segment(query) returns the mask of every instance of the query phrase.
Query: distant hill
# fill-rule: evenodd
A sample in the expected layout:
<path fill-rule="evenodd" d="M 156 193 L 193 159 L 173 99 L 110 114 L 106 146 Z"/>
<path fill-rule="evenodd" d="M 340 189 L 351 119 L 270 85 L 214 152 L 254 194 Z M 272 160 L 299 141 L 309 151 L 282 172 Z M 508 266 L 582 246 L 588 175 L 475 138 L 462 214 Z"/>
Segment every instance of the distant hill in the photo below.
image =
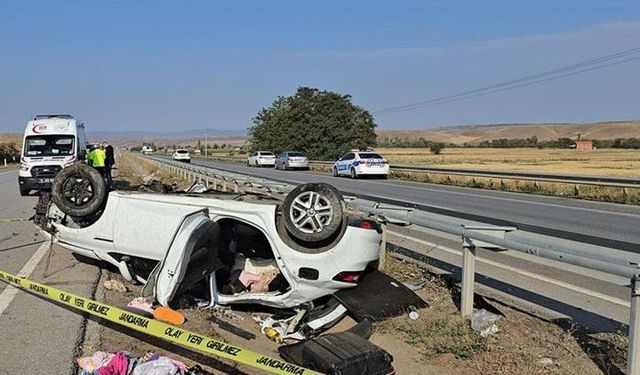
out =
<path fill-rule="evenodd" d="M 142 142 L 153 142 L 156 146 L 177 145 L 195 145 L 199 140 L 204 143 L 206 133 L 208 142 L 221 144 L 223 143 L 236 145 L 245 143 L 247 139 L 246 131 L 235 131 L 211 129 L 202 129 L 188 130 L 181 132 L 163 132 L 141 131 L 93 131 L 87 128 L 87 137 L 89 142 L 95 142 L 106 141 L 114 145 L 129 146 L 137 146 L 142 145 Z"/>
<path fill-rule="evenodd" d="M 508 124 L 484 125 L 456 126 L 425 130 L 377 130 L 378 138 L 380 143 L 387 139 L 397 138 L 404 139 L 414 139 L 423 138 L 438 142 L 458 144 L 477 144 L 483 141 L 490 141 L 496 139 L 516 139 L 529 138 L 535 136 L 541 141 L 563 138 L 577 139 L 580 134 L 581 139 L 602 140 L 620 138 L 640 138 L 640 120 L 623 121 L 575 124 L 552 123 L 548 124 Z"/>

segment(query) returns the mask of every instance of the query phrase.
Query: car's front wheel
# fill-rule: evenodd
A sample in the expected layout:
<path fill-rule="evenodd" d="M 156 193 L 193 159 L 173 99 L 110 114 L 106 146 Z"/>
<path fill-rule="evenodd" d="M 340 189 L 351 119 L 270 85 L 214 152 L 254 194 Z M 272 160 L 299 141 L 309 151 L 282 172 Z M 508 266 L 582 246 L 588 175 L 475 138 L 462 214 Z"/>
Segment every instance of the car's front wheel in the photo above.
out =
<path fill-rule="evenodd" d="M 338 177 L 338 171 L 336 167 L 333 167 L 332 169 L 332 173 L 333 177 Z"/>
<path fill-rule="evenodd" d="M 315 243 L 324 241 L 330 238 L 340 231 L 343 218 L 343 198 L 340 192 L 332 186 L 324 183 L 309 183 L 298 186 L 287 195 L 282 205 L 283 220 L 288 233 L 296 239 L 308 243 Z"/>
<path fill-rule="evenodd" d="M 53 201 L 60 210 L 66 214 L 75 217 L 82 217 L 92 215 L 98 212 L 102 206 L 106 198 L 107 193 L 106 186 L 101 174 L 95 169 L 83 163 L 77 163 L 61 170 L 54 180 L 51 193 Z"/>

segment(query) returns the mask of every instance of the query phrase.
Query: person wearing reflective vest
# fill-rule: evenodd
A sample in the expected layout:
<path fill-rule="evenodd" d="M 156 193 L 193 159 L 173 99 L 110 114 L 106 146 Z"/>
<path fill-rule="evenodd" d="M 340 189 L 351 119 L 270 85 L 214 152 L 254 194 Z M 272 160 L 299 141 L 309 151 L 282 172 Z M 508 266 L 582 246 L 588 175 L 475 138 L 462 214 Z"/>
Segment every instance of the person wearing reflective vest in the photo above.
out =
<path fill-rule="evenodd" d="M 105 166 L 106 158 L 106 152 L 103 145 L 101 145 L 93 151 L 91 159 L 92 161 L 92 165 L 95 169 L 99 171 L 102 177 L 105 178 L 105 174 L 106 170 Z"/>

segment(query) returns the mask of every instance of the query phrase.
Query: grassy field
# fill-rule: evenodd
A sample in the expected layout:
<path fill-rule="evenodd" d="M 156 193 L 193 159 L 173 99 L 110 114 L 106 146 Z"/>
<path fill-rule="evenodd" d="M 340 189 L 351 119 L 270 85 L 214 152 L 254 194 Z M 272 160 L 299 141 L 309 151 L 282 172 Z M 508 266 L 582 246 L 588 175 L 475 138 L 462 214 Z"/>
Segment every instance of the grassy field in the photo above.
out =
<path fill-rule="evenodd" d="M 452 148 L 444 149 L 441 155 L 432 155 L 428 149 L 398 148 L 380 148 L 376 150 L 389 160 L 391 164 L 440 167 L 495 170 L 501 171 L 540 172 L 628 177 L 640 177 L 640 150 L 604 149 L 600 150 L 582 151 L 555 149 L 516 148 L 512 149 L 472 148 Z"/>

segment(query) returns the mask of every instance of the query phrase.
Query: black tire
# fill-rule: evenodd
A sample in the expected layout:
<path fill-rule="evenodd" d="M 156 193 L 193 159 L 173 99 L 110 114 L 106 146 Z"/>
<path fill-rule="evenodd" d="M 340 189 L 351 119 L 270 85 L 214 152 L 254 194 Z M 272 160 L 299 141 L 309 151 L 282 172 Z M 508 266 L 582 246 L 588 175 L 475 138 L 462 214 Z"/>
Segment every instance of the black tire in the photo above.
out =
<path fill-rule="evenodd" d="M 248 159 L 246 163 L 247 167 L 250 167 L 250 163 Z"/>
<path fill-rule="evenodd" d="M 189 160 L 185 160 L 186 163 L 191 163 L 191 161 Z"/>
<path fill-rule="evenodd" d="M 298 186 L 287 195 L 282 205 L 282 217 L 287 231 L 293 238 L 310 244 L 324 241 L 335 235 L 341 228 L 343 217 L 343 198 L 340 192 L 332 186 L 324 183 L 309 183 Z"/>
<path fill-rule="evenodd" d="M 355 169 L 356 168 L 351 168 L 350 171 L 350 176 L 352 179 L 356 179 L 358 178 L 357 173 Z"/>
<path fill-rule="evenodd" d="M 28 189 L 25 189 L 21 188 L 19 189 L 20 191 L 20 195 L 23 196 L 29 196 L 30 191 L 32 190 Z"/>
<path fill-rule="evenodd" d="M 335 167 L 332 168 L 332 173 L 333 177 L 339 177 L 337 168 Z"/>
<path fill-rule="evenodd" d="M 75 217 L 82 217 L 92 215 L 99 211 L 106 199 L 107 193 L 106 185 L 100 173 L 95 169 L 83 163 L 77 163 L 63 169 L 59 172 L 54 181 L 52 187 L 52 200 L 61 211 L 68 215 Z"/>

